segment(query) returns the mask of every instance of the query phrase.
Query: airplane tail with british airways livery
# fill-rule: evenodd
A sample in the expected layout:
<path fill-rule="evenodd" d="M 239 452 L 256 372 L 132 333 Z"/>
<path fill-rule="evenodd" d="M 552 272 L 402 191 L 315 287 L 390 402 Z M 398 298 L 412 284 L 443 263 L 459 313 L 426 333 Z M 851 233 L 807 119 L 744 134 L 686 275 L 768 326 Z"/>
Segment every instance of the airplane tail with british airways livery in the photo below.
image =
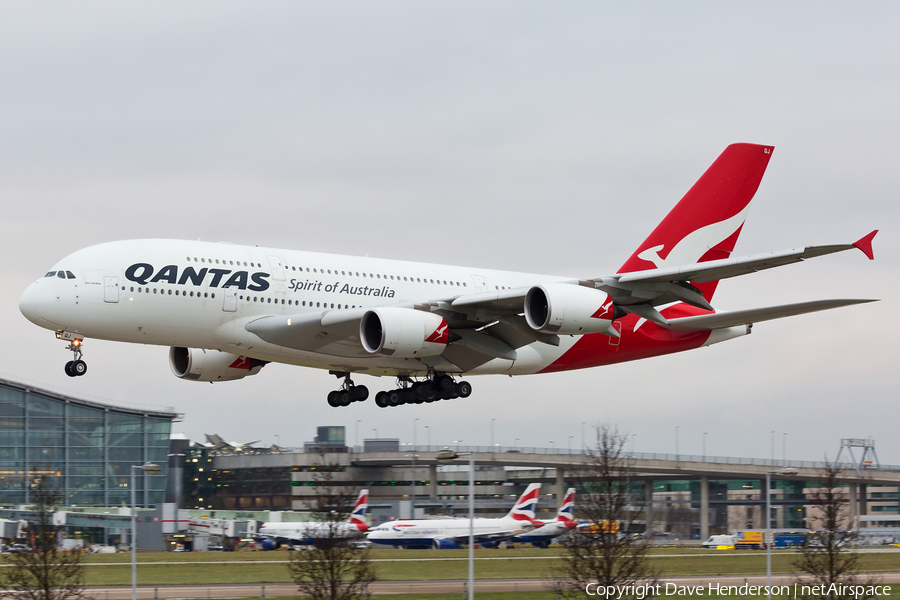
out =
<path fill-rule="evenodd" d="M 536 508 L 540 497 L 541 483 L 531 483 L 519 498 L 507 515 L 507 517 L 517 521 L 524 521 L 534 523 L 536 522 Z"/>
<path fill-rule="evenodd" d="M 492 374 L 527 375 L 597 367 L 690 350 L 746 336 L 755 323 L 874 301 L 862 298 L 828 299 L 726 311 L 711 305 L 720 281 L 856 248 L 873 260 L 872 242 L 877 229 L 851 243 L 809 246 L 737 257 L 733 252 L 773 151 L 773 146 L 742 143 L 729 145 L 617 271 L 606 275 L 563 276 L 349 256 L 303 251 L 180 240 L 128 240 L 91 245 L 64 258 L 25 290 L 18 305 L 24 317 L 53 333 L 73 353 L 64 370 L 71 378 L 86 375 L 85 341 L 92 338 L 169 347 L 169 366 L 176 377 L 189 381 L 222 382 L 257 375 L 269 361 L 328 370 L 343 380 L 326 398 L 329 406 L 343 407 L 369 399 L 369 389 L 353 381 L 358 374 L 396 378 L 397 388 L 376 392 L 374 402 L 383 408 L 469 397 L 473 385 L 460 377 Z"/>
<path fill-rule="evenodd" d="M 355 528 L 359 531 L 363 533 L 367 531 L 369 527 L 368 512 L 368 489 L 362 489 L 357 498 L 353 509 L 349 517 L 348 522 L 350 526 Z"/>

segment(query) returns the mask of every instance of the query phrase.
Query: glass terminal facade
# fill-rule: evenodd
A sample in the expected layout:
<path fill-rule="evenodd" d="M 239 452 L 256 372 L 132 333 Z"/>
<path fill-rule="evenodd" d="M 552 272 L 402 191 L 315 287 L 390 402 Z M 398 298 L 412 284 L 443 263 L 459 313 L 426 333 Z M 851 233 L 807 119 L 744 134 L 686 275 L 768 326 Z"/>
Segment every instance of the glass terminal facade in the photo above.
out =
<path fill-rule="evenodd" d="M 149 476 L 139 470 L 135 472 L 137 506 L 151 507 L 164 501 L 168 449 L 172 421 L 180 416 L 175 413 L 123 408 L 63 396 L 0 379 L 0 506 L 24 505 L 30 502 L 30 478 L 44 474 L 55 475 L 67 506 L 130 506 L 130 488 L 131 466 L 150 462 L 162 466 L 161 475 Z"/>

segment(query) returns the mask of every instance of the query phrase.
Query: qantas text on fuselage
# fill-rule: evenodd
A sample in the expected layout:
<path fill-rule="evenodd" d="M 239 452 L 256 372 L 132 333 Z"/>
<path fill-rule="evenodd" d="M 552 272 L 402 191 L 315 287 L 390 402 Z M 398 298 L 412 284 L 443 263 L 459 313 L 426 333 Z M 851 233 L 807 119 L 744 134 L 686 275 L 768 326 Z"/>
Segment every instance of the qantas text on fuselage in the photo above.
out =
<path fill-rule="evenodd" d="M 397 387 L 374 396 L 380 407 L 469 396 L 472 386 L 459 376 L 490 374 L 523 375 L 594 367 L 689 350 L 747 335 L 753 323 L 870 301 L 865 299 L 832 299 L 723 312 L 711 306 L 719 281 L 856 247 L 871 259 L 874 231 L 853 243 L 810 246 L 738 257 L 732 253 L 773 150 L 771 146 L 736 144 L 728 147 L 616 273 L 568 277 L 182 240 L 128 240 L 91 246 L 65 257 L 21 295 L 20 310 L 30 321 L 55 332 L 74 354 L 64 369 L 69 376 L 85 375 L 84 340 L 91 338 L 169 346 L 172 372 L 186 380 L 219 382 L 255 375 L 269 361 L 326 369 L 344 379 L 340 388 L 328 394 L 329 405 L 342 406 L 369 398 L 367 387 L 353 383 L 353 374 L 396 377 Z"/>

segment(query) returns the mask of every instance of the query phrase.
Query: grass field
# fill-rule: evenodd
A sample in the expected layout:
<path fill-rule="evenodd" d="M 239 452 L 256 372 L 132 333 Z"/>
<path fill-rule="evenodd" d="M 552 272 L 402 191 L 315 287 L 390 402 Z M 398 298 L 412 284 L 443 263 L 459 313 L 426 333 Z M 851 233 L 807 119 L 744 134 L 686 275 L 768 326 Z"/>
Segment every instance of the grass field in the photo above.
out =
<path fill-rule="evenodd" d="M 139 553 L 138 585 L 241 583 L 246 584 L 280 583 L 289 582 L 285 552 L 189 553 Z M 466 550 L 373 550 L 372 555 L 380 581 L 459 580 L 467 577 Z M 765 554 L 761 552 L 740 552 L 668 549 L 654 551 L 650 559 L 664 576 L 749 575 L 765 573 Z M 475 575 L 477 579 L 552 579 L 561 554 L 560 550 L 498 549 L 476 550 Z M 87 585 L 125 585 L 130 583 L 130 557 L 126 554 L 114 555 L 87 555 Z M 863 570 L 871 572 L 900 571 L 900 552 L 862 554 L 860 563 Z M 774 551 L 773 556 L 773 574 L 791 573 L 791 563 L 798 555 L 789 551 Z"/>

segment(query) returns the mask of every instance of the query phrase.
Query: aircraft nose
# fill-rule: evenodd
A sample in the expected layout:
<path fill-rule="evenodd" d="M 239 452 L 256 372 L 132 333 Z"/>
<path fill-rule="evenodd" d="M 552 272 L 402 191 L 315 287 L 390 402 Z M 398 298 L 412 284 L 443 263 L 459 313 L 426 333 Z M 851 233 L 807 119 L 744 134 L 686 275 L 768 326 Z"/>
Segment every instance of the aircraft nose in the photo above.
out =
<path fill-rule="evenodd" d="M 40 317 L 40 295 L 37 286 L 34 282 L 27 288 L 21 296 L 19 302 L 19 308 L 21 313 L 30 321 L 37 324 Z"/>

